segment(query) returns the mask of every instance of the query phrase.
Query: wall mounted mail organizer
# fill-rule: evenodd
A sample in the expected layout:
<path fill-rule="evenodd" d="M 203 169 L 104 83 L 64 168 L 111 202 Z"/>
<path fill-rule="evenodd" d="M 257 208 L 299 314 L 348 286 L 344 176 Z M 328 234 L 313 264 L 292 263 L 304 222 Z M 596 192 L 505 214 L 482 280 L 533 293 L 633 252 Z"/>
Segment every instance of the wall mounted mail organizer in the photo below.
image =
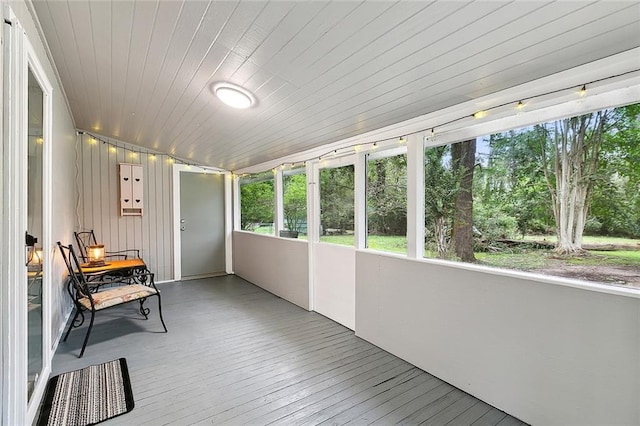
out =
<path fill-rule="evenodd" d="M 121 216 L 142 216 L 143 212 L 143 166 L 140 164 L 121 163 L 119 166 L 120 190 L 120 208 Z"/>

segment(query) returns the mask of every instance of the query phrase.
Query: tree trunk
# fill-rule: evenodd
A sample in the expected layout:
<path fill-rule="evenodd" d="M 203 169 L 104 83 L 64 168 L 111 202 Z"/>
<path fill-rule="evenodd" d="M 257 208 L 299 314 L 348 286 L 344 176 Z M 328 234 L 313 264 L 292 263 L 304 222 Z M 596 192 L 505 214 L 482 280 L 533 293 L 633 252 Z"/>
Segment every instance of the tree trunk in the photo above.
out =
<path fill-rule="evenodd" d="M 599 160 L 599 155 L 605 123 L 609 117 L 606 110 L 600 112 L 554 122 L 553 127 L 553 139 L 551 145 L 553 168 L 553 175 L 545 166 L 545 174 L 552 201 L 558 242 L 555 251 L 560 254 L 570 254 L 582 252 L 582 238 L 589 208 L 589 199 L 596 176 Z M 548 158 L 543 158 L 543 164 L 551 163 Z M 547 151 L 543 150 L 544 157 Z"/>
<path fill-rule="evenodd" d="M 435 221 L 434 226 L 434 230 L 438 254 L 438 258 L 443 259 L 447 258 L 449 250 L 449 245 L 447 239 L 448 229 L 447 224 L 447 220 L 444 216 L 439 216 Z"/>
<path fill-rule="evenodd" d="M 472 191 L 476 148 L 476 140 L 472 139 L 458 143 L 452 145 L 452 164 L 460 180 L 459 188 L 456 196 L 453 223 L 453 230 L 452 234 L 453 246 L 456 255 L 462 262 L 476 262 L 473 247 L 473 195 Z"/>

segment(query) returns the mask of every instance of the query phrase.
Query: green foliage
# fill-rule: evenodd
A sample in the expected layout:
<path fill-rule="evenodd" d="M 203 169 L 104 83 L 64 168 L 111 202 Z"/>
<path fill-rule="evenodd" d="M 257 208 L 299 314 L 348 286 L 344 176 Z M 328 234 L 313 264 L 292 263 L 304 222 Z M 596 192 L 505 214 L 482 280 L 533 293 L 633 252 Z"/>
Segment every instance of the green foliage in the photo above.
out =
<path fill-rule="evenodd" d="M 307 211 L 306 208 L 306 174 L 296 174 L 294 175 L 287 175 L 283 176 L 283 203 L 285 227 L 291 231 L 306 232 Z"/>
<path fill-rule="evenodd" d="M 334 229 L 341 233 L 354 229 L 354 169 L 353 165 L 340 167 L 323 169 L 320 172 L 320 207 L 321 225 L 324 232 L 330 229 Z"/>
<path fill-rule="evenodd" d="M 254 230 L 263 223 L 273 223 L 274 217 L 274 184 L 273 179 L 268 180 L 248 183 L 240 185 L 241 209 L 241 229 L 246 230 Z"/>
<path fill-rule="evenodd" d="M 600 158 L 598 178 L 594 186 L 591 203 L 590 215 L 586 232 L 595 235 L 612 235 L 624 237 L 640 238 L 640 103 L 616 109 L 611 122 L 605 135 Z"/>
<path fill-rule="evenodd" d="M 367 202 L 369 235 L 406 235 L 406 191 L 407 187 L 406 166 L 406 155 L 400 155 L 369 161 L 367 174 Z"/>

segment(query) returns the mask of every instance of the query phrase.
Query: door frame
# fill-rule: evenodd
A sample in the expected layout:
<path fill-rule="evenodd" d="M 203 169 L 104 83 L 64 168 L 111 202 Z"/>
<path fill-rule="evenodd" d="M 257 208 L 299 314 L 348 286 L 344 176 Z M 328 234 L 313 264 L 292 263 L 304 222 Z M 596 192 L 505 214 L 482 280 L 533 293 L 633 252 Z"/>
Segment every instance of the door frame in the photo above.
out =
<path fill-rule="evenodd" d="M 232 260 L 232 233 L 233 229 L 232 224 L 232 176 L 230 172 L 219 169 L 175 163 L 173 166 L 172 176 L 173 196 L 173 247 L 174 271 L 174 281 L 182 280 L 181 255 L 180 216 L 180 172 L 214 174 L 224 175 L 224 206 L 225 216 L 224 220 L 225 250 L 225 272 L 229 274 L 233 273 Z"/>
<path fill-rule="evenodd" d="M 36 414 L 51 371 L 52 348 L 50 291 L 54 248 L 51 244 L 52 188 L 51 168 L 52 150 L 52 98 L 53 88 L 23 28 L 9 5 L 3 4 L 1 12 L 3 24 L 2 35 L 3 42 L 2 59 L 3 110 L 2 127 L 2 208 L 7 213 L 2 219 L 0 234 L 3 244 L 0 250 L 0 282 L 14 284 L 3 286 L 0 292 L 0 304 L 2 347 L 0 358 L 2 362 L 1 371 L 2 380 L 0 424 L 31 424 Z M 25 259 L 25 232 L 27 228 L 27 170 L 28 76 L 29 68 L 42 89 L 43 99 L 42 230 L 43 268 L 45 272 L 42 281 L 42 370 L 30 399 L 27 399 L 28 316 L 27 297 L 27 277 Z"/>

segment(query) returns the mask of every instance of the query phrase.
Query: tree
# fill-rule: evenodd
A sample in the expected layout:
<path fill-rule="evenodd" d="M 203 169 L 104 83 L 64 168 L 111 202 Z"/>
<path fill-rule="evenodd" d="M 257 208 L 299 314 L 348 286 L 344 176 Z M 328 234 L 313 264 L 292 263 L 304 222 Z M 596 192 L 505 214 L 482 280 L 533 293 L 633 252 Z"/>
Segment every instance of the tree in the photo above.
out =
<path fill-rule="evenodd" d="M 398 155 L 369 161 L 368 165 L 367 188 L 368 229 L 371 234 L 388 235 L 406 235 L 406 181 L 406 155 Z"/>
<path fill-rule="evenodd" d="M 337 229 L 341 232 L 354 229 L 354 165 L 342 166 L 343 167 L 320 169 L 320 205 L 321 223 L 325 230 L 329 228 Z"/>
<path fill-rule="evenodd" d="M 473 238 L 473 183 L 475 163 L 476 143 L 476 139 L 471 139 L 465 141 L 453 144 L 451 148 L 453 171 L 454 175 L 459 177 L 458 189 L 455 196 L 452 237 L 454 250 L 457 257 L 464 262 L 475 262 Z"/>
<path fill-rule="evenodd" d="M 615 126 L 605 133 L 600 156 L 598 178 L 594 186 L 591 199 L 589 215 L 585 229 L 585 233 L 601 235 L 612 235 L 630 238 L 640 238 L 640 104 L 635 104 L 615 109 L 616 118 Z"/>
<path fill-rule="evenodd" d="M 241 193 L 240 195 L 241 201 L 240 205 L 241 209 L 241 226 L 243 230 L 251 230 L 263 223 L 272 223 L 274 219 L 274 185 L 273 179 L 269 180 L 244 184 L 240 186 Z"/>
<path fill-rule="evenodd" d="M 439 258 L 448 258 L 450 250 L 450 239 L 451 219 L 459 184 L 458 176 L 454 172 L 451 166 L 450 146 L 442 146 L 426 149 L 425 154 L 425 231 L 431 230 Z"/>
<path fill-rule="evenodd" d="M 285 226 L 288 230 L 293 231 L 301 232 L 307 218 L 306 209 L 306 174 L 296 174 L 294 175 L 285 175 L 283 178 L 283 209 Z"/>
<path fill-rule="evenodd" d="M 474 190 L 474 224 L 482 233 L 484 239 L 507 238 L 515 237 L 515 230 L 509 226 L 513 220 L 518 232 L 523 237 L 530 232 L 544 234 L 553 228 L 555 224 L 550 205 L 550 197 L 546 187 L 543 171 L 539 159 L 541 155 L 540 137 L 532 127 L 491 135 L 489 139 L 489 156 L 480 169 L 476 169 L 474 176 L 480 181 Z"/>
<path fill-rule="evenodd" d="M 613 114 L 613 110 L 605 110 L 536 126 L 540 133 L 546 136 L 542 142 L 542 163 L 548 190 L 552 201 L 552 208 L 556 224 L 557 244 L 555 251 L 563 255 L 582 252 L 582 239 L 589 209 L 590 196 L 597 178 L 600 152 L 604 134 L 610 127 Z"/>

